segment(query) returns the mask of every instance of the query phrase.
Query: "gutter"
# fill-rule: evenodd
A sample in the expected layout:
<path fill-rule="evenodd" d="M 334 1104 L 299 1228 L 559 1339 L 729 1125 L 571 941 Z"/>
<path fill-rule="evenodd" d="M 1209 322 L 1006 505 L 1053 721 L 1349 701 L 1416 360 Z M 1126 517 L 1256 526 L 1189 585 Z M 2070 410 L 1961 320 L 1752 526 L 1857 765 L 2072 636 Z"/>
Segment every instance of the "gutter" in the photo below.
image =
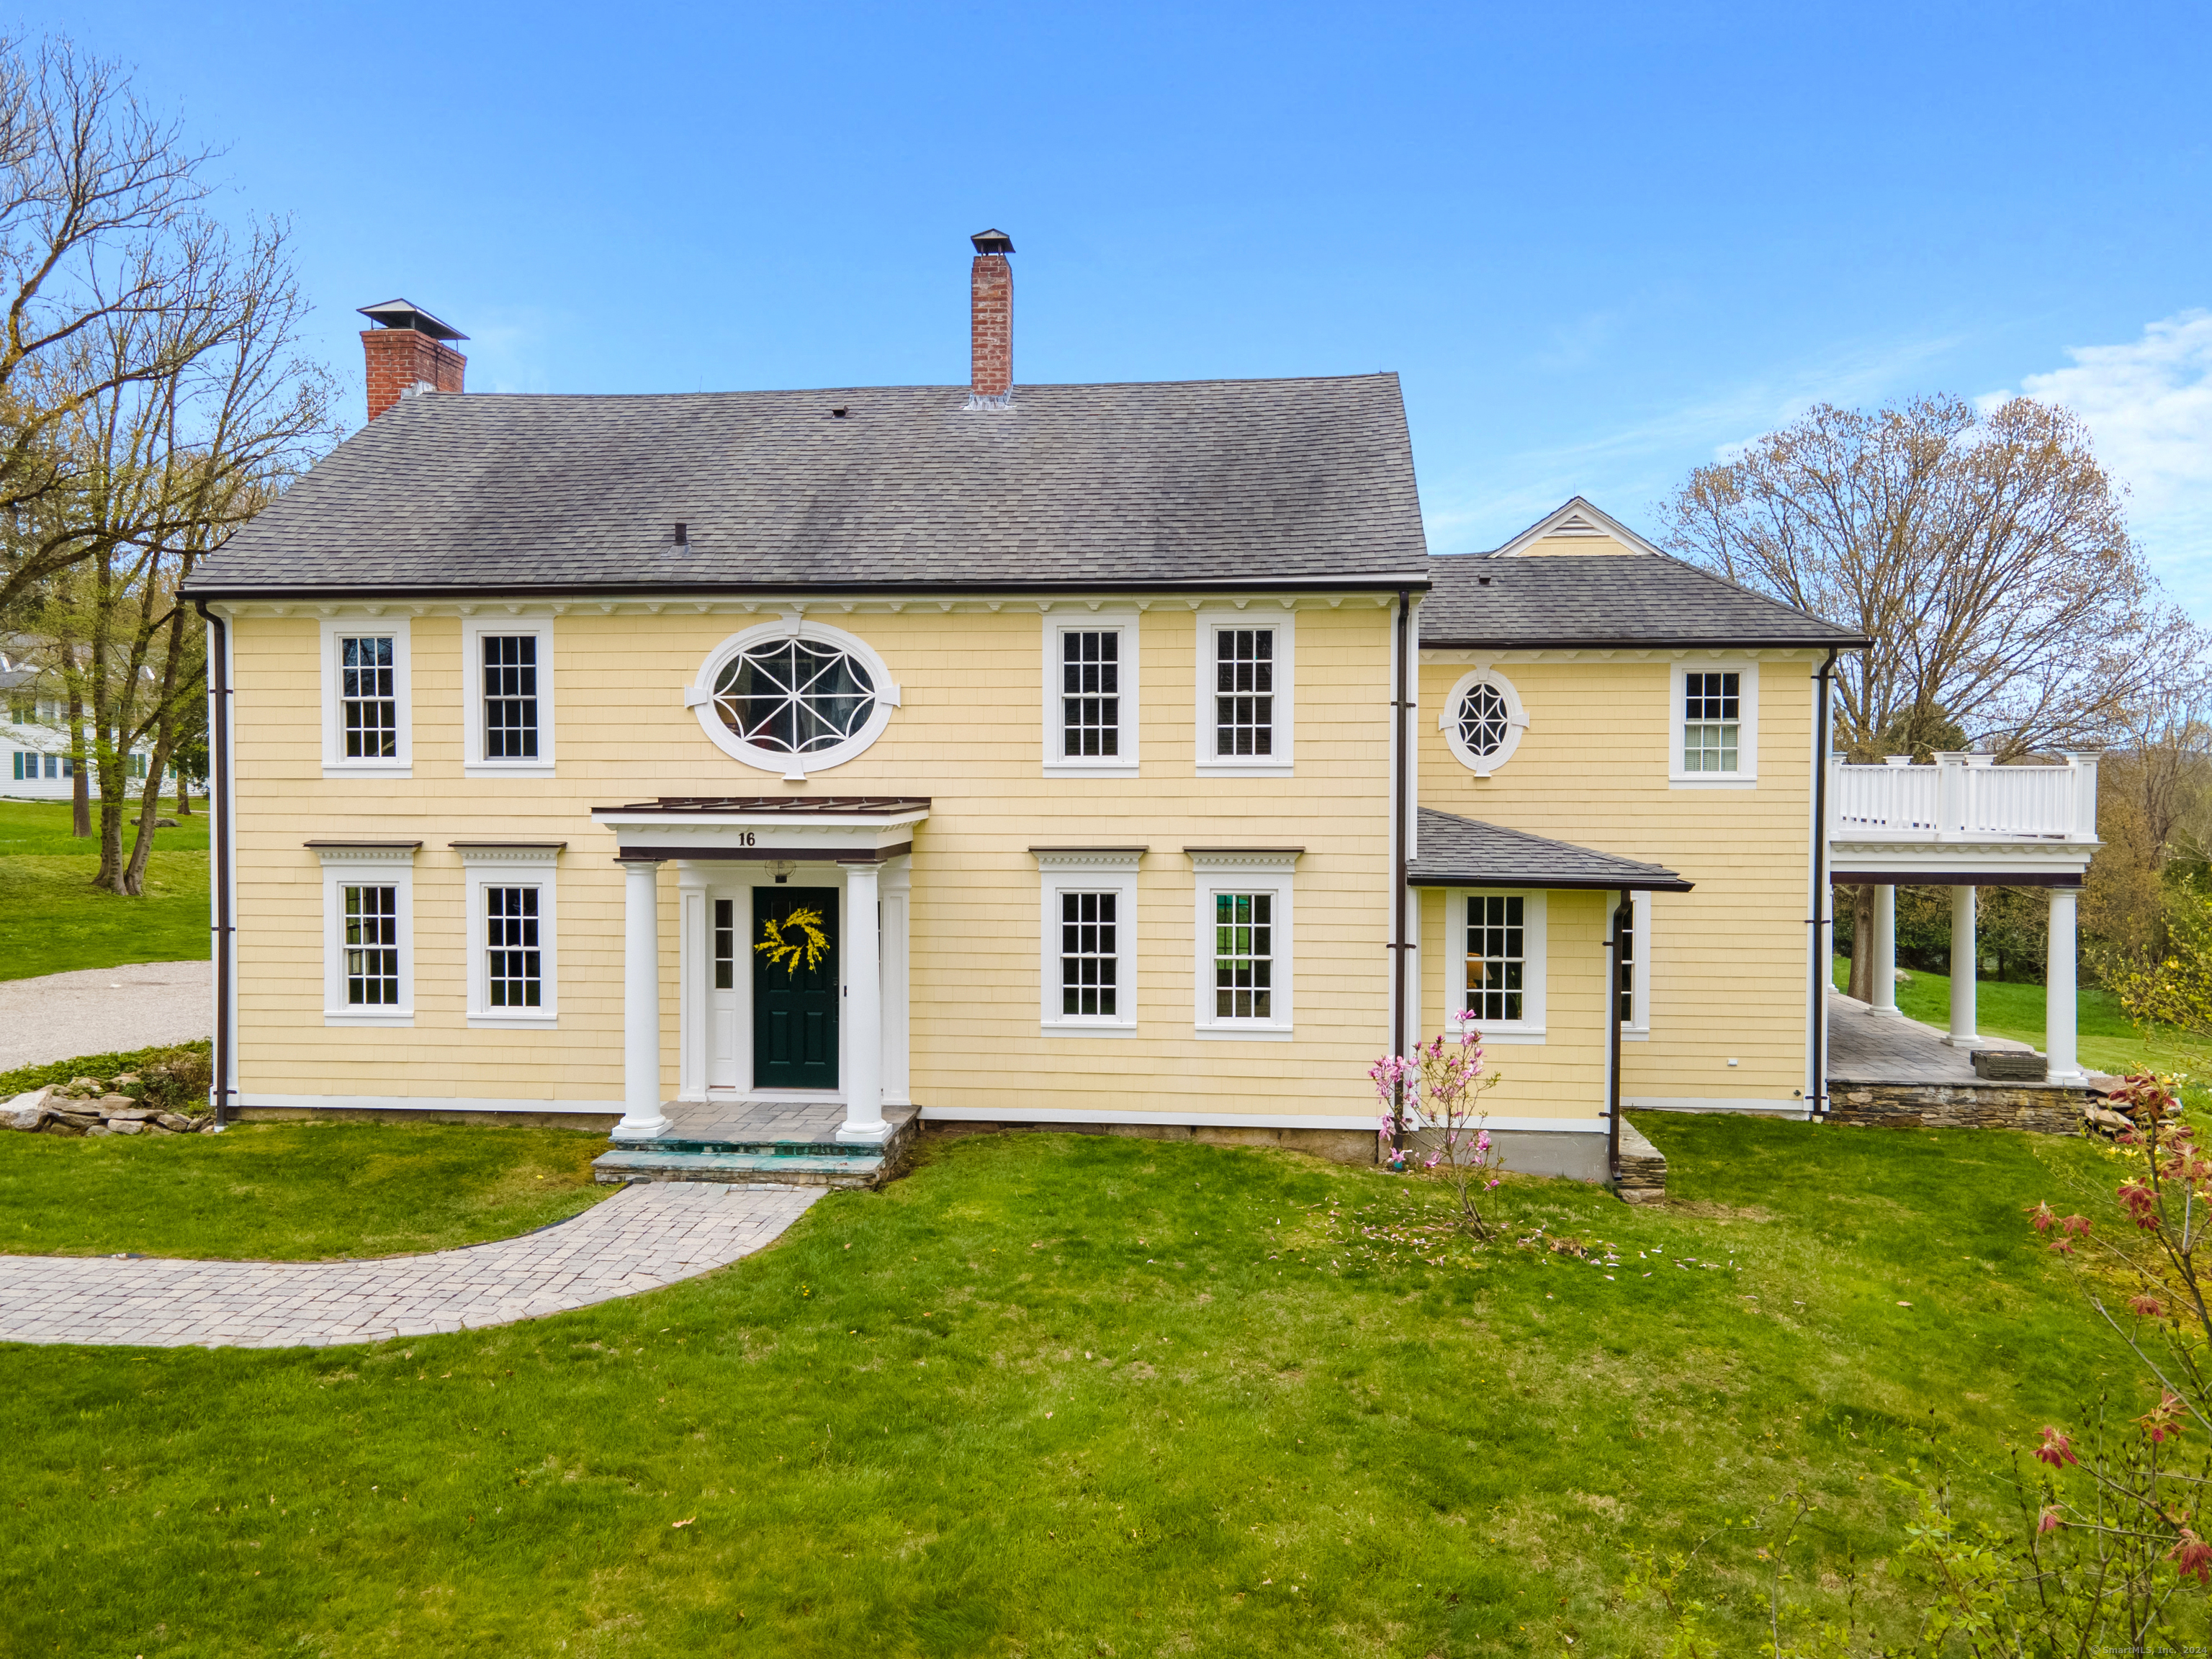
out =
<path fill-rule="evenodd" d="M 210 780 L 215 864 L 211 896 L 211 940 L 215 965 L 215 1002 L 211 1091 L 216 1127 L 225 1127 L 234 1089 L 234 1032 L 232 1021 L 234 924 L 234 874 L 232 866 L 231 697 L 227 623 L 210 611 L 205 599 L 195 599 L 195 607 L 213 632 L 210 668 L 210 725 L 213 752 Z"/>
<path fill-rule="evenodd" d="M 1410 824 L 1410 765 L 1414 732 L 1409 690 L 1411 647 L 1409 588 L 1401 587 L 1397 594 L 1395 682 L 1391 706 L 1394 726 L 1393 828 L 1394 835 L 1392 899 L 1394 908 L 1393 937 L 1389 948 L 1394 975 L 1392 1002 L 1392 1054 L 1403 1058 L 1407 1049 L 1407 961 L 1413 945 L 1407 935 L 1408 837 Z M 1401 1152 L 1407 1142 L 1402 1079 L 1393 1088 L 1393 1146 Z"/>
<path fill-rule="evenodd" d="M 837 581 L 795 577 L 770 583 L 692 576 L 684 580 L 548 583 L 483 582 L 464 585 L 365 586 L 357 584 L 279 586 L 197 587 L 188 595 L 196 604 L 362 599 L 441 601 L 489 597 L 547 598 L 678 594 L 804 598 L 817 593 L 882 596 L 1054 593 L 1368 592 L 1391 588 L 1426 592 L 1431 584 L 1428 574 L 1382 571 L 1310 579 L 1226 576 L 1218 580 L 1086 580 L 1000 581 L 966 580 Z"/>
<path fill-rule="evenodd" d="M 1832 678 L 1838 648 L 1832 647 L 1815 676 L 1816 690 L 1813 768 L 1809 945 L 1808 1114 L 1815 1121 L 1827 1115 L 1828 1100 L 1825 1074 L 1827 1031 L 1827 982 L 1832 920 L 1830 895 L 1826 785 L 1830 735 Z"/>

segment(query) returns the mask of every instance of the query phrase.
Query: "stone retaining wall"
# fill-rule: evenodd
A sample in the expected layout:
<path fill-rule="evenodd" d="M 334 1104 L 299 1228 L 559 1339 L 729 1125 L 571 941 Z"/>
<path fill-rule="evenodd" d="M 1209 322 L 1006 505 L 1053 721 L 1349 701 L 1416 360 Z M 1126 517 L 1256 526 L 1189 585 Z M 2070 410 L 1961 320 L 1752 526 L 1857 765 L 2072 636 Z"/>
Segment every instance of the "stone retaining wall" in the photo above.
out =
<path fill-rule="evenodd" d="M 2091 1088 L 2026 1083 L 1942 1084 L 1863 1082 L 1830 1079 L 1830 1122 L 1882 1127 L 1974 1127 L 2014 1129 L 2051 1133 L 2079 1133 L 2085 1107 L 2102 1102 L 2102 1095 Z"/>

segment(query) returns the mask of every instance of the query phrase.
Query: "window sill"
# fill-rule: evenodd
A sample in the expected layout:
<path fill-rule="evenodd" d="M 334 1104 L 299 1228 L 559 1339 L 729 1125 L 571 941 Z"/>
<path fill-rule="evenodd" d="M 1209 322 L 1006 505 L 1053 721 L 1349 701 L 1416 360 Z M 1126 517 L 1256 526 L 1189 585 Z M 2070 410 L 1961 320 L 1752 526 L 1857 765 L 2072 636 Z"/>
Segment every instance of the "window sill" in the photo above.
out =
<path fill-rule="evenodd" d="M 325 779 L 342 778 L 359 778 L 412 780 L 411 763 L 356 763 L 337 764 L 325 763 L 322 768 L 322 775 Z"/>
<path fill-rule="evenodd" d="M 549 1011 L 538 1013 L 471 1012 L 467 1017 L 467 1024 L 471 1029 L 496 1029 L 542 1030 L 554 1028 L 557 1024 L 557 1011 Z"/>
<path fill-rule="evenodd" d="M 394 1028 L 413 1026 L 414 1012 L 410 1007 L 374 1013 L 349 1010 L 325 1010 L 325 1026 L 346 1026 Z"/>
<path fill-rule="evenodd" d="M 1671 789 L 1746 790 L 1756 788 L 1756 775 L 1670 775 L 1669 786 Z"/>
<path fill-rule="evenodd" d="M 1139 773 L 1139 763 L 1133 759 L 1114 761 L 1086 759 L 1061 762 L 1048 760 L 1042 763 L 1043 775 L 1049 777 L 1108 778 L 1134 777 Z"/>
<path fill-rule="evenodd" d="M 1624 1042 L 1638 1042 L 1649 1041 L 1650 1034 L 1648 1029 L 1636 1029 L 1623 1027 L 1620 1033 L 1620 1041 Z"/>
<path fill-rule="evenodd" d="M 1137 1030 L 1134 1022 L 1090 1023 L 1044 1021 L 1040 1024 L 1041 1035 L 1048 1037 L 1079 1037 L 1095 1036 L 1121 1038 L 1135 1036 Z"/>
<path fill-rule="evenodd" d="M 1493 1044 L 1541 1046 L 1547 1042 L 1546 1027 L 1513 1026 L 1487 1027 L 1477 1024 L 1480 1035 L 1480 1044 L 1486 1048 Z"/>
<path fill-rule="evenodd" d="M 556 775 L 554 763 L 544 760 L 523 763 L 497 762 L 466 762 L 463 768 L 465 776 L 471 778 L 554 778 Z"/>
<path fill-rule="evenodd" d="M 1266 761 L 1244 762 L 1214 759 L 1196 763 L 1196 775 L 1202 777 L 1257 776 L 1293 776 L 1293 764 L 1290 761 L 1272 759 Z"/>
<path fill-rule="evenodd" d="M 1200 1025 L 1194 1026 L 1194 1036 L 1200 1040 L 1287 1042 L 1294 1038 L 1291 1027 L 1257 1025 L 1244 1027 L 1231 1025 Z"/>

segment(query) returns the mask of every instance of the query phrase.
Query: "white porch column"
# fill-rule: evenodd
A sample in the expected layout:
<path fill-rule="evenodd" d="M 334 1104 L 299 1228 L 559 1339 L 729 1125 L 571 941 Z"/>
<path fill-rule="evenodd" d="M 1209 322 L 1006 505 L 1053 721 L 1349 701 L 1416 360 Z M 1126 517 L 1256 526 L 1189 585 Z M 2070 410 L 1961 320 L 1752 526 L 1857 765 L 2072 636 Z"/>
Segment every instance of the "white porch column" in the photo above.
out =
<path fill-rule="evenodd" d="M 903 855 L 882 866 L 883 1067 L 881 1081 L 884 1104 L 911 1104 L 910 1060 L 910 1005 L 911 857 Z"/>
<path fill-rule="evenodd" d="M 1952 923 L 1950 1000 L 1950 1029 L 1945 1041 L 1952 1046 L 1971 1048 L 1977 1046 L 1976 975 L 1978 965 L 1978 945 L 1976 933 L 1977 890 L 1972 886 L 1954 886 L 1951 890 L 1953 908 Z"/>
<path fill-rule="evenodd" d="M 1898 1016 L 1895 997 L 1895 886 L 1888 884 L 1875 884 L 1874 893 L 1872 938 L 1869 943 L 1872 957 L 1870 1010 L 1871 1013 Z"/>
<path fill-rule="evenodd" d="M 2084 1076 L 2076 1059 L 2076 976 L 2075 965 L 2077 894 L 2073 888 L 2053 888 L 2051 892 L 2046 980 L 2046 1048 L 2050 1081 L 2078 1084 Z"/>
<path fill-rule="evenodd" d="M 841 1142 L 882 1142 L 889 1131 L 882 1115 L 883 1036 L 879 921 L 879 866 L 857 863 L 845 866 L 845 920 L 843 945 L 846 981 L 843 1017 L 847 1121 L 836 1135 Z"/>
<path fill-rule="evenodd" d="M 671 1125 L 662 1110 L 657 879 L 659 863 L 643 860 L 625 860 L 624 1115 L 612 1133 L 617 1140 L 648 1140 L 664 1133 Z"/>

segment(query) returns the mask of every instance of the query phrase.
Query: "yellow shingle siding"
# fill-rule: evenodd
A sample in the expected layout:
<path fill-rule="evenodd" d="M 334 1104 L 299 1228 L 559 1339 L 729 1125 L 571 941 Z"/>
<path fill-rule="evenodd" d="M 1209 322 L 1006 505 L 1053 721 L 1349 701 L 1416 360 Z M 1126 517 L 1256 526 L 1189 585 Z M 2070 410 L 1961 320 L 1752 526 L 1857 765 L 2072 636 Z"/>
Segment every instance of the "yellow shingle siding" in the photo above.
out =
<path fill-rule="evenodd" d="M 1693 893 L 1652 895 L 1650 1038 L 1622 1045 L 1625 1096 L 1794 1102 L 1802 1096 L 1806 1049 L 1813 672 L 1822 652 L 1758 653 L 1758 780 L 1750 788 L 1686 788 L 1669 784 L 1669 758 L 1675 735 L 1670 687 L 1676 653 L 1659 650 L 1563 653 L 1425 651 L 1420 672 L 1420 796 L 1425 805 L 1667 866 L 1696 884 Z M 1487 780 L 1477 780 L 1454 757 L 1437 723 L 1447 694 L 1480 658 L 1512 682 L 1529 722 L 1515 754 Z M 1700 651 L 1680 657 L 1688 666 L 1717 659 Z"/>
<path fill-rule="evenodd" d="M 886 732 L 860 757 L 798 786 L 734 762 L 708 742 L 682 697 L 711 649 L 761 617 L 670 603 L 659 614 L 579 603 L 553 622 L 550 653 L 558 775 L 549 779 L 471 779 L 463 775 L 461 623 L 454 615 L 410 616 L 412 777 L 403 780 L 322 776 L 319 636 L 315 618 L 247 614 L 234 619 L 239 851 L 240 1079 L 245 1094 L 611 1102 L 621 1096 L 623 878 L 591 809 L 663 795 L 921 795 L 934 801 L 912 859 L 911 1078 L 914 1099 L 1022 1115 L 1036 1108 L 1365 1116 L 1371 1097 L 1364 1068 L 1388 1043 L 1389 609 L 1363 595 L 1295 611 L 1295 775 L 1216 778 L 1194 775 L 1197 622 L 1187 604 L 1162 602 L 1140 615 L 1141 769 L 1134 778 L 1048 778 L 1042 769 L 1043 623 L 1036 607 L 809 608 L 811 616 L 864 639 L 884 657 L 903 695 Z M 1185 847 L 1304 847 L 1294 880 L 1294 1039 L 1285 1043 L 1194 1038 L 1194 884 Z M 1044 1037 L 1039 1030 L 1040 887 L 1032 846 L 1145 844 L 1134 952 L 1139 1032 L 1129 1038 Z M 467 1027 L 463 867 L 447 843 L 475 838 L 567 842 L 557 871 L 559 1024 L 544 1031 Z M 340 836 L 423 841 L 414 866 L 415 1015 L 411 1029 L 324 1026 L 322 867 L 303 842 Z M 660 872 L 664 1094 L 677 1093 L 678 1037 L 677 871 Z M 1252 601 L 1253 617 L 1291 616 L 1272 600 Z"/>

